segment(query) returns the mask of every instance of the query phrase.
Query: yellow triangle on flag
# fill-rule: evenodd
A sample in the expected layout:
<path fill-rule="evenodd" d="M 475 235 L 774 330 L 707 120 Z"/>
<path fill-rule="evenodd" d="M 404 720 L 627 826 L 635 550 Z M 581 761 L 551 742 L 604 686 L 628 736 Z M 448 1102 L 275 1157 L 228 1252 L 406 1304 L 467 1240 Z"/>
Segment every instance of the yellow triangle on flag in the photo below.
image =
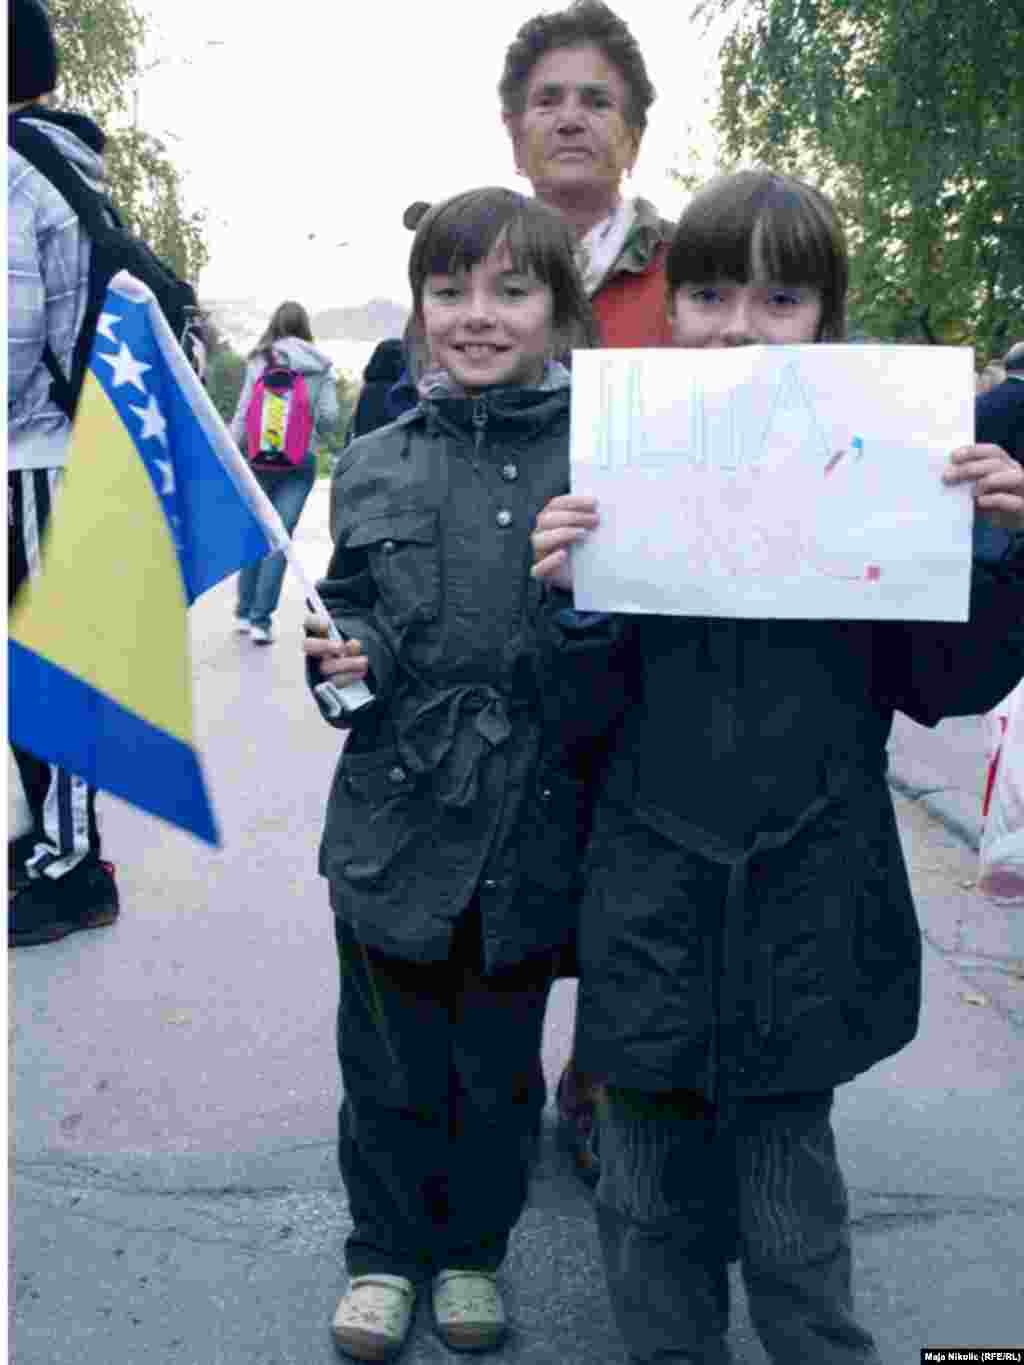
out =
<path fill-rule="evenodd" d="M 10 638 L 108 696 L 141 719 L 191 746 L 193 738 L 187 608 L 177 551 L 162 506 L 140 454 L 98 381 L 87 371 L 70 440 L 66 475 L 55 501 L 44 542 L 42 575 L 28 582 L 13 604 Z"/>

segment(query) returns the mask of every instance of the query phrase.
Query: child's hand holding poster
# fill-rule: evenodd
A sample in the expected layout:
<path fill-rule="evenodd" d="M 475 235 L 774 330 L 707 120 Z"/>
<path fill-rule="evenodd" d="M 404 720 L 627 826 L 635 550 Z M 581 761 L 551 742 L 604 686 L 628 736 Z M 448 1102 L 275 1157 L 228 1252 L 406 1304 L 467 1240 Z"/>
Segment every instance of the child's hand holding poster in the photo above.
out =
<path fill-rule="evenodd" d="M 597 497 L 601 525 L 573 554 L 576 607 L 587 610 L 751 618 L 966 621 L 971 569 L 972 498 L 967 487 L 947 488 L 941 477 L 952 450 L 973 441 L 973 356 L 967 348 L 812 344 L 695 350 L 577 352 L 573 357 L 572 492 Z"/>

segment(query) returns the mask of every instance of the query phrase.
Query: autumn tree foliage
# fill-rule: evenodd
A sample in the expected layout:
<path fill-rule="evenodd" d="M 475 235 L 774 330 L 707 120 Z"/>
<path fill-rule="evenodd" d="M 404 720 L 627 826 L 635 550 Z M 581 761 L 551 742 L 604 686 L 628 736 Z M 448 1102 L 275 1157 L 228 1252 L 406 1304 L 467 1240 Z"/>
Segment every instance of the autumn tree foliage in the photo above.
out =
<path fill-rule="evenodd" d="M 701 0 L 695 18 L 730 24 L 721 55 L 721 90 L 716 122 L 725 164 L 757 162 L 807 176 L 834 195 L 848 227 L 852 251 L 851 314 L 861 329 L 885 337 L 975 344 L 982 358 L 1001 353 L 1008 341 L 1024 334 L 1024 4 L 997 0 Z"/>
<path fill-rule="evenodd" d="M 60 79 L 56 95 L 60 107 L 90 114 L 108 135 L 105 156 L 111 198 L 127 225 L 180 274 L 194 283 L 209 256 L 205 245 L 203 214 L 186 208 L 180 176 L 164 141 L 137 125 L 132 99 L 141 75 L 140 56 L 147 32 L 146 17 L 128 0 L 49 0 L 49 11 L 60 55 Z"/>

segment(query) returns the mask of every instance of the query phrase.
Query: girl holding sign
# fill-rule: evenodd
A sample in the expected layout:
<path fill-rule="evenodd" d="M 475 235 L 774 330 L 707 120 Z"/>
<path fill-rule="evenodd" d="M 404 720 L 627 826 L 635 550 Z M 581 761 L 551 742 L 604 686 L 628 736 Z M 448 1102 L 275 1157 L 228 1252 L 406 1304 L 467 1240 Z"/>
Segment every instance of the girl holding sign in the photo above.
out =
<path fill-rule="evenodd" d="M 578 1064 L 607 1080 L 602 1107 L 598 1222 L 613 1305 L 633 1361 L 727 1362 L 728 1260 L 739 1254 L 754 1323 L 771 1360 L 784 1365 L 842 1365 L 880 1361 L 871 1338 L 853 1317 L 848 1204 L 830 1121 L 834 1088 L 907 1045 L 918 1027 L 921 942 L 886 779 L 886 742 L 896 708 L 922 723 L 989 710 L 1024 674 L 1024 553 L 974 565 L 968 624 L 742 620 L 584 614 L 571 610 L 571 546 L 600 530 L 595 500 L 566 494 L 548 503 L 534 532 L 535 575 L 549 584 L 544 620 L 570 728 L 614 735 L 587 859 L 579 945 Z M 668 257 L 669 313 L 678 347 L 838 341 L 844 338 L 848 256 L 831 203 L 798 180 L 746 171 L 714 183 L 697 196 L 680 221 Z M 1008 529 L 1024 529 L 1024 470 L 995 445 L 976 445 L 952 453 L 943 480 L 971 485 L 979 514 Z"/>

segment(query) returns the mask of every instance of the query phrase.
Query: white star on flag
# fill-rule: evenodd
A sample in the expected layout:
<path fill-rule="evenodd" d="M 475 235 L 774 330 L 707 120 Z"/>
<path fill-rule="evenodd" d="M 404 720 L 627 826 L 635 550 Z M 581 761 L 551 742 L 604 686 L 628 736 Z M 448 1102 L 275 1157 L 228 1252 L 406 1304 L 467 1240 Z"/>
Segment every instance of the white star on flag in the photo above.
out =
<path fill-rule="evenodd" d="M 147 391 L 140 375 L 152 367 L 148 364 L 136 361 L 127 345 L 122 342 L 117 356 L 103 355 L 98 357 L 110 365 L 114 374 L 113 384 L 115 388 L 127 383 L 139 388 L 145 395 Z"/>
<path fill-rule="evenodd" d="M 160 493 L 165 496 L 173 494 L 176 488 L 175 483 L 173 464 L 169 461 L 154 459 L 153 463 L 160 471 L 164 478 L 164 485 Z"/>
<path fill-rule="evenodd" d="M 142 421 L 141 439 L 157 439 L 166 449 L 167 443 L 166 432 L 167 424 L 158 405 L 155 395 L 150 395 L 149 402 L 145 408 L 131 407 L 131 409 Z"/>
<path fill-rule="evenodd" d="M 120 316 L 110 313 L 102 312 L 99 317 L 96 330 L 98 335 L 102 336 L 116 344 L 119 340 L 114 334 L 112 328 L 123 320 Z"/>

